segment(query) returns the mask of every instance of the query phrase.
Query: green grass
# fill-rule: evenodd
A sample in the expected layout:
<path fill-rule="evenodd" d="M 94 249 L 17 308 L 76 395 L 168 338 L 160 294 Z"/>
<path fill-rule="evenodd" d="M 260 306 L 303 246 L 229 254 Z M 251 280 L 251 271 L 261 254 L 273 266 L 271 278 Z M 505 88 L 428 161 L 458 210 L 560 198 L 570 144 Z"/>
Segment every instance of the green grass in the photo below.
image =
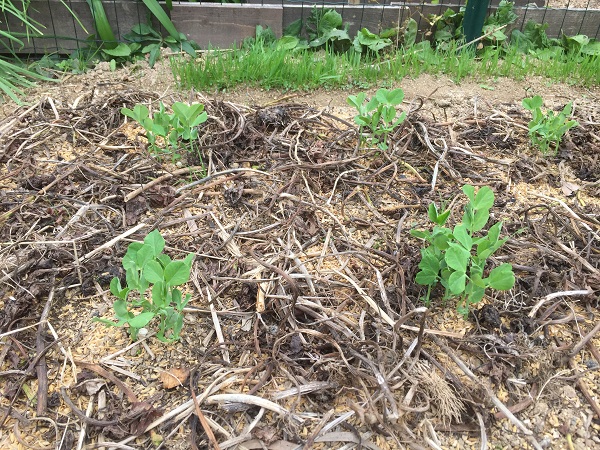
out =
<path fill-rule="evenodd" d="M 20 39 L 42 35 L 38 27 L 42 26 L 36 21 L 27 16 L 25 2 L 19 2 L 12 0 L 3 0 L 0 4 L 0 17 L 4 17 L 4 22 L 11 16 L 17 21 L 21 23 L 25 26 L 25 33 L 15 33 L 0 27 L 0 36 L 3 40 L 3 51 L 6 55 L 0 57 L 0 103 L 5 100 L 5 96 L 9 98 L 17 104 L 22 104 L 21 97 L 25 95 L 25 89 L 33 86 L 35 80 L 53 81 L 25 67 L 14 52 L 13 48 L 19 48 L 26 44 Z"/>
<path fill-rule="evenodd" d="M 445 74 L 458 82 L 468 78 L 495 78 L 499 76 L 521 79 L 531 76 L 542 76 L 552 81 L 587 86 L 600 85 L 600 58 L 596 56 L 586 56 L 570 54 L 523 54 L 511 46 L 506 49 L 488 48 L 474 56 L 471 51 L 439 50 L 430 48 L 425 44 L 405 49 L 401 49 L 383 56 L 369 59 L 350 53 L 338 55 L 324 51 L 304 51 L 292 52 L 258 44 L 246 49 L 208 52 L 200 59 L 193 60 L 187 57 L 176 57 L 171 59 L 171 68 L 181 88 L 186 89 L 193 88 L 206 90 L 231 88 L 241 84 L 269 89 L 308 90 L 319 88 L 337 88 L 383 86 L 406 77 L 416 77 L 422 73 Z"/>

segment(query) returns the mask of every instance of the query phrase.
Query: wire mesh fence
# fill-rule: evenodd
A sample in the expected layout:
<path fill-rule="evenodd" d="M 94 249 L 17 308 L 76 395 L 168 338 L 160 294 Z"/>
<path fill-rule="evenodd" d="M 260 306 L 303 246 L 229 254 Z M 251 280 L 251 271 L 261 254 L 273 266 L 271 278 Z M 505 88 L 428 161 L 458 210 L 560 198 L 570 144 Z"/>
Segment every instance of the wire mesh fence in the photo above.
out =
<path fill-rule="evenodd" d="M 401 26 L 410 16 L 416 20 L 420 35 L 431 29 L 431 18 L 442 14 L 449 8 L 457 11 L 467 3 L 463 0 L 414 1 L 382 0 L 340 0 L 318 1 L 294 0 L 241 0 L 244 4 L 229 2 L 208 2 L 198 3 L 183 1 L 173 2 L 173 10 L 169 11 L 172 20 L 177 29 L 195 28 L 199 35 L 212 26 L 212 34 L 221 34 L 220 39 L 212 35 L 213 42 L 230 47 L 241 33 L 250 34 L 256 25 L 271 26 L 278 35 L 295 19 L 308 17 L 314 7 L 331 8 L 340 13 L 351 35 L 364 27 L 375 34 L 391 26 Z M 0 16 L 0 30 L 15 34 L 23 33 L 22 44 L 0 39 L 5 51 L 12 51 L 23 54 L 70 53 L 75 50 L 87 47 L 94 32 L 93 20 L 86 0 L 30 0 L 28 8 L 29 16 L 40 25 L 43 36 L 27 39 L 27 31 L 23 25 L 5 14 Z M 518 17 L 508 30 L 516 29 L 523 30 L 527 22 L 548 23 L 547 37 L 559 37 L 564 34 L 569 36 L 582 34 L 595 39 L 600 38 L 600 0 L 515 0 L 514 10 Z M 138 0 L 105 0 L 103 4 L 116 36 L 120 41 L 137 23 L 147 23 L 151 18 L 144 4 Z M 500 0 L 490 0 L 489 13 L 496 9 Z M 155 29 L 160 29 L 159 23 L 154 23 Z"/>
<path fill-rule="evenodd" d="M 530 20 L 540 23 L 548 23 L 547 33 L 549 37 L 559 37 L 563 34 L 569 35 L 585 34 L 591 38 L 597 39 L 600 35 L 600 0 L 514 0 L 515 11 L 519 17 L 511 28 L 522 30 L 526 23 Z M 348 16 L 354 23 L 357 15 L 361 18 L 355 25 L 359 29 L 364 26 L 363 20 L 372 17 L 367 11 L 374 8 L 378 9 L 382 20 L 388 11 L 394 13 L 399 9 L 403 9 L 406 14 L 399 16 L 403 19 L 410 16 L 417 20 L 419 31 L 423 32 L 428 25 L 427 16 L 441 15 L 446 9 L 450 8 L 457 11 L 466 5 L 466 0 L 441 0 L 437 1 L 399 0 L 336 0 L 324 1 L 288 0 L 246 0 L 246 3 L 264 5 L 299 6 L 302 10 L 302 16 L 306 16 L 314 6 L 335 8 L 343 17 Z M 501 0 L 489 0 L 489 13 L 493 12 L 498 6 Z M 373 33 L 382 31 L 381 27 L 373 29 L 369 28 Z M 345 10 L 349 10 L 351 14 L 344 14 Z M 179 1 L 179 5 L 187 3 Z"/>

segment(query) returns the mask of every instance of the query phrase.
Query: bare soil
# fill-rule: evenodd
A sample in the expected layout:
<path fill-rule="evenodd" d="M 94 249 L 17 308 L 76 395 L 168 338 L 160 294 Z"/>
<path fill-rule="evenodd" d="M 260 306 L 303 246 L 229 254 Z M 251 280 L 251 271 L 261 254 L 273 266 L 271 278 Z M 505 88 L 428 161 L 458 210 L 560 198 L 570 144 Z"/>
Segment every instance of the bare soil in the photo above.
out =
<path fill-rule="evenodd" d="M 230 92 L 178 92 L 166 64 L 152 69 L 139 65 L 111 73 L 104 64 L 89 73 L 31 90 L 26 107 L 3 106 L 0 127 L 0 389 L 0 448 L 173 448 L 261 448 L 278 449 L 323 448 L 420 449 L 515 448 L 600 449 L 599 367 L 600 213 L 600 91 L 530 79 L 526 82 L 474 80 L 457 85 L 447 78 L 426 76 L 402 80 L 408 119 L 395 133 L 387 152 L 361 145 L 346 98 L 350 91 L 287 93 L 240 88 Z M 441 301 L 434 290 L 431 304 L 423 305 L 424 288 L 414 282 L 422 244 L 409 230 L 430 228 L 426 210 L 432 201 L 452 208 L 450 226 L 460 220 L 464 199 L 462 185 L 491 186 L 496 196 L 491 220 L 502 221 L 507 242 L 490 260 L 488 270 L 504 261 L 513 264 L 517 282 L 511 291 L 490 292 L 466 319 L 455 311 L 456 300 Z M 93 318 L 113 318 L 109 280 L 122 274 L 121 259 L 129 243 L 141 239 L 153 229 L 161 230 L 173 259 L 195 252 L 182 340 L 166 345 L 151 333 L 142 342 L 132 343 L 126 329 L 106 327 Z M 179 161 L 150 154 L 141 130 L 120 115 L 120 108 L 142 103 L 156 107 L 159 100 L 168 105 L 177 100 L 204 102 L 210 119 L 200 128 L 199 155 L 184 153 Z M 530 146 L 527 134 L 528 113 L 520 105 L 522 98 L 539 93 L 549 108 L 561 108 L 571 100 L 580 126 L 570 131 L 556 155 L 545 156 Z"/>

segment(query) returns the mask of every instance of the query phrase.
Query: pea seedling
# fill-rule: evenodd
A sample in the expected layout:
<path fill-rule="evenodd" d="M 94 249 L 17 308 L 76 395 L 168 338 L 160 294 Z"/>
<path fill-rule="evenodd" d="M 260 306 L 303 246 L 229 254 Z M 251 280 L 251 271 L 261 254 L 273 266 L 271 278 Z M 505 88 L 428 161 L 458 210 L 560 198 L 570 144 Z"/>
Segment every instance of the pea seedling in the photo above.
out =
<path fill-rule="evenodd" d="M 486 278 L 484 274 L 488 258 L 505 243 L 507 239 L 499 239 L 502 223 L 498 222 L 491 226 L 486 234 L 481 233 L 488 221 L 494 201 L 493 191 L 485 185 L 475 194 L 474 186 L 466 185 L 461 189 L 469 199 L 469 203 L 465 206 L 462 222 L 457 224 L 452 230 L 444 226 L 450 214 L 450 209 L 440 213 L 434 203 L 430 204 L 428 212 L 429 219 L 435 224 L 433 231 L 410 230 L 412 235 L 425 240 L 430 246 L 421 249 L 422 259 L 418 266 L 420 270 L 415 279 L 416 283 L 429 287 L 424 301 L 429 302 L 432 289 L 439 283 L 444 287 L 443 300 L 458 297 L 457 311 L 466 316 L 470 305 L 477 303 L 484 297 L 486 287 L 501 290 L 509 290 L 514 286 L 515 278 L 510 264 L 504 263 L 490 270 Z M 478 238 L 475 233 L 481 234 Z"/>
<path fill-rule="evenodd" d="M 371 133 L 373 142 L 382 150 L 388 149 L 388 137 L 406 118 L 406 112 L 398 113 L 395 106 L 402 104 L 404 93 L 402 89 L 396 89 L 391 91 L 386 89 L 379 89 L 374 96 L 365 105 L 366 95 L 363 91 L 355 96 L 352 95 L 347 98 L 347 103 L 357 109 L 358 114 L 354 118 L 355 122 L 362 128 L 365 127 L 369 129 Z"/>
<path fill-rule="evenodd" d="M 100 318 L 93 319 L 109 326 L 123 327 L 127 323 L 131 338 L 135 341 L 141 328 L 146 327 L 156 316 L 160 320 L 158 328 L 157 339 L 166 342 L 173 342 L 179 339 L 183 323 L 183 310 L 190 298 L 189 294 L 183 297 L 182 292 L 174 287 L 184 284 L 189 281 L 192 262 L 195 254 L 190 254 L 183 260 L 173 260 L 167 255 L 162 252 L 166 242 L 158 230 L 154 230 L 146 236 L 143 243 L 135 242 L 130 244 L 122 261 L 126 274 L 126 287 L 122 288 L 120 280 L 116 277 L 111 280 L 110 288 L 111 292 L 118 299 L 112 304 L 118 322 Z M 138 292 L 138 298 L 130 299 L 130 293 Z M 150 292 L 150 297 L 146 296 L 149 288 Z"/>
<path fill-rule="evenodd" d="M 528 125 L 531 142 L 540 149 L 543 154 L 548 154 L 550 150 L 550 146 L 553 145 L 555 154 L 557 153 L 561 141 L 566 132 L 570 129 L 579 125 L 578 121 L 566 119 L 571 115 L 572 107 L 572 102 L 569 102 L 559 113 L 549 110 L 542 112 L 543 99 L 537 95 L 531 98 L 527 98 L 522 101 L 523 107 L 532 112 L 532 119 Z"/>

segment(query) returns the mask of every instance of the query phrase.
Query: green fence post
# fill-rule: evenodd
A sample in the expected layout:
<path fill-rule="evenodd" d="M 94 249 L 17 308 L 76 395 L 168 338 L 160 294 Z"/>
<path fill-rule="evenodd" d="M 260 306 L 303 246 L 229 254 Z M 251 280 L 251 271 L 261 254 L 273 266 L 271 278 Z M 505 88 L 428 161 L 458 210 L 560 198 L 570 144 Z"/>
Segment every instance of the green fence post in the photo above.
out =
<path fill-rule="evenodd" d="M 463 24 L 464 32 L 467 44 L 477 38 L 480 37 L 488 8 L 489 4 L 489 0 L 468 0 L 466 6 Z"/>

